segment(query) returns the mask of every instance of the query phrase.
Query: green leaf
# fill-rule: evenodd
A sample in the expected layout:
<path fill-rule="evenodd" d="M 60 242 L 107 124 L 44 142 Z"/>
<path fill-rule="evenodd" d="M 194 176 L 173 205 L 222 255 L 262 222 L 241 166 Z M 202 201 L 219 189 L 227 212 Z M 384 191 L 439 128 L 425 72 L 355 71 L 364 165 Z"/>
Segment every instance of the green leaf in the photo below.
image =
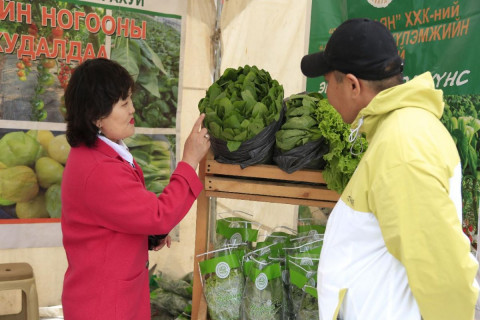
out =
<path fill-rule="evenodd" d="M 234 151 L 238 150 L 238 149 L 240 146 L 242 142 L 238 141 L 228 141 L 227 144 L 227 148 L 228 148 L 230 152 L 234 152 Z"/>
<path fill-rule="evenodd" d="M 263 103 L 259 102 L 257 102 L 254 106 L 252 112 L 252 117 L 255 118 L 263 117 L 264 115 L 268 114 L 268 108 Z"/>
<path fill-rule="evenodd" d="M 152 95 L 158 98 L 160 98 L 158 83 L 157 74 L 158 76 L 158 69 L 151 69 L 147 70 L 142 70 L 137 79 L 137 82 L 146 90 Z"/>
<path fill-rule="evenodd" d="M 111 59 L 116 61 L 124 67 L 134 79 L 135 82 L 139 75 L 141 60 L 142 59 L 140 49 L 137 43 L 126 38 L 122 37 L 117 37 L 115 40 L 115 45 L 112 49 L 111 54 Z"/>
<path fill-rule="evenodd" d="M 164 67 L 162 62 L 160 58 L 152 49 L 148 44 L 146 41 L 139 39 L 134 39 L 131 41 L 135 41 L 138 45 L 141 51 L 143 57 L 150 60 L 158 69 L 164 73 L 164 74 L 169 75 L 169 74 Z"/>
<path fill-rule="evenodd" d="M 224 120 L 224 128 L 234 128 L 232 129 L 240 128 L 241 126 L 241 124 L 237 115 L 238 114 L 233 114 Z"/>
<path fill-rule="evenodd" d="M 304 116 L 297 117 L 293 117 L 289 119 L 283 124 L 281 128 L 284 130 L 291 129 L 307 129 L 317 125 L 317 122 L 311 117 L 307 115 L 302 115 Z"/>

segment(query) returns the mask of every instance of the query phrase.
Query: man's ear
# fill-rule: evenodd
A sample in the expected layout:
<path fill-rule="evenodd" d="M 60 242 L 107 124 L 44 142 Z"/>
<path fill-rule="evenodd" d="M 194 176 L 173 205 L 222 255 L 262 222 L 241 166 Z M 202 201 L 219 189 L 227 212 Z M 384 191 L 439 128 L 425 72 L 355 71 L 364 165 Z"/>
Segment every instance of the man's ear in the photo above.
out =
<path fill-rule="evenodd" d="M 350 74 L 346 74 L 344 81 L 347 81 L 347 83 L 350 89 L 352 97 L 354 97 L 354 98 L 359 96 L 361 92 L 361 87 L 360 82 L 358 78 L 352 74 L 348 73 Z"/>

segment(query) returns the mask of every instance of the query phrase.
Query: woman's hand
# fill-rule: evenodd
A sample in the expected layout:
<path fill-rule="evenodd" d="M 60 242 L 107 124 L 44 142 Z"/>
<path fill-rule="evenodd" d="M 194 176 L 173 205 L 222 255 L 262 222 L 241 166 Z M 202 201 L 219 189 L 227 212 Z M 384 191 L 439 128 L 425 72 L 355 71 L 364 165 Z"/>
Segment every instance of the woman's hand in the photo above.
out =
<path fill-rule="evenodd" d="M 168 235 L 163 239 L 161 240 L 159 245 L 158 246 L 153 248 L 153 251 L 158 251 L 164 247 L 166 244 L 169 249 L 171 245 L 171 239 L 170 235 Z"/>
<path fill-rule="evenodd" d="M 210 137 L 206 128 L 202 128 L 202 123 L 205 117 L 205 114 L 201 114 L 195 123 L 190 134 L 187 138 L 185 142 L 183 153 L 182 161 L 183 161 L 189 164 L 195 169 L 196 169 L 199 163 L 207 153 L 210 147 Z"/>

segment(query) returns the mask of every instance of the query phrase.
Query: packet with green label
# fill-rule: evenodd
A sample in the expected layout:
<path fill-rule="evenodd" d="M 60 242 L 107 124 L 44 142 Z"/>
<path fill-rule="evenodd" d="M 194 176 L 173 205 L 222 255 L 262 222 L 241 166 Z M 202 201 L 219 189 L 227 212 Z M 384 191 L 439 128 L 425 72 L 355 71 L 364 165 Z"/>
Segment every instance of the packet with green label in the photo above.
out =
<path fill-rule="evenodd" d="M 298 319 L 299 315 L 302 311 L 303 316 L 315 311 L 317 312 L 316 318 L 318 319 L 318 302 L 316 299 L 316 278 L 319 260 L 319 256 L 315 254 L 305 253 L 300 253 L 293 256 L 288 256 L 287 263 L 290 278 L 289 295 L 292 306 L 290 316 L 291 318 Z M 315 289 L 314 292 L 309 291 L 308 295 L 305 289 L 307 285 Z M 306 319 L 314 319 L 312 318 L 303 318 Z M 317 303 L 314 306 L 313 303 Z M 314 298 L 312 295 L 314 293 Z"/>
<path fill-rule="evenodd" d="M 253 243 L 257 241 L 258 231 L 261 226 L 260 224 L 249 219 L 252 215 L 242 211 L 236 210 L 230 212 L 218 213 L 219 219 L 216 220 L 216 229 L 215 248 L 221 248 L 227 246 L 237 245 L 241 243 L 246 243 L 248 248 L 252 250 Z"/>
<path fill-rule="evenodd" d="M 244 277 L 241 270 L 241 266 L 239 258 L 243 254 L 238 250 L 232 249 L 230 246 L 225 248 L 208 252 L 197 256 L 199 260 L 199 265 L 203 290 L 207 304 L 208 312 L 211 320 L 236 320 L 240 318 L 240 308 L 244 286 Z"/>
<path fill-rule="evenodd" d="M 262 258 L 257 258 L 251 257 L 249 261 L 245 262 L 245 269 L 248 275 L 245 280 L 245 288 L 241 307 L 242 319 L 247 320 L 279 320 L 283 319 L 283 310 L 282 306 L 284 293 L 284 288 L 280 264 L 276 262 L 272 262 Z"/>

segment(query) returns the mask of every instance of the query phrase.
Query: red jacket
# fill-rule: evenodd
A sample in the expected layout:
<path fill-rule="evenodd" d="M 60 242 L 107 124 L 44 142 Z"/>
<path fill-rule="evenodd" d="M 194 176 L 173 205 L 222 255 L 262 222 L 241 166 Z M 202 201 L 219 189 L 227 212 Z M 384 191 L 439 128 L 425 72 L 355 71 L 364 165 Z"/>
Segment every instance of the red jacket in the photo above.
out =
<path fill-rule="evenodd" d="M 68 267 L 64 280 L 62 299 L 65 320 L 87 319 L 92 320 L 135 319 L 150 320 L 149 278 L 148 273 L 148 234 L 166 234 L 179 223 L 189 210 L 203 188 L 202 184 L 193 168 L 186 163 L 180 162 L 171 177 L 170 182 L 159 197 L 145 189 L 143 174 L 137 163 L 135 169 L 104 142 L 97 138 L 97 145 L 92 148 L 81 146 L 71 149 L 62 179 L 62 214 L 61 223 L 63 235 L 63 242 L 68 261 Z"/>

